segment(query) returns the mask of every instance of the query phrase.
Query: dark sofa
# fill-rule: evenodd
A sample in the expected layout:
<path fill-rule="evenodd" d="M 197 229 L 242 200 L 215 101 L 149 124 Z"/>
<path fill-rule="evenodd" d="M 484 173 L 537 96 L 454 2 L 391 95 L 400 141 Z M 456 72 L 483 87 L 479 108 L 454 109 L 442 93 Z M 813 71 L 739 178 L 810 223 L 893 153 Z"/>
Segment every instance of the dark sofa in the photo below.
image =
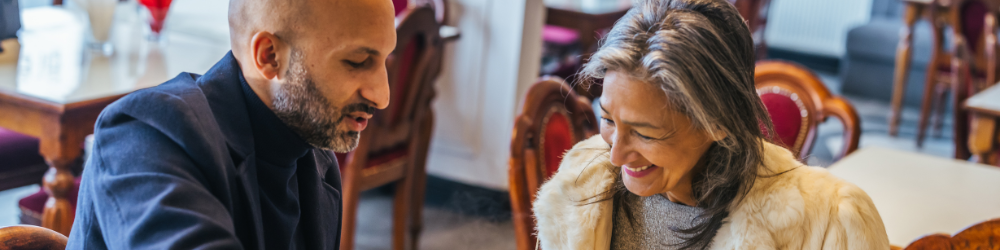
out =
<path fill-rule="evenodd" d="M 847 38 L 845 56 L 841 59 L 840 76 L 842 83 L 842 93 L 848 95 L 890 102 L 893 90 L 893 74 L 895 63 L 896 49 L 899 42 L 901 29 L 904 25 L 902 18 L 904 4 L 899 0 L 873 0 L 872 16 L 869 23 L 850 29 Z M 931 46 L 931 33 L 930 24 L 920 19 L 914 29 L 912 62 L 910 67 L 904 105 L 918 107 L 922 98 L 926 67 L 930 58 Z M 944 49 L 948 49 L 947 40 Z"/>

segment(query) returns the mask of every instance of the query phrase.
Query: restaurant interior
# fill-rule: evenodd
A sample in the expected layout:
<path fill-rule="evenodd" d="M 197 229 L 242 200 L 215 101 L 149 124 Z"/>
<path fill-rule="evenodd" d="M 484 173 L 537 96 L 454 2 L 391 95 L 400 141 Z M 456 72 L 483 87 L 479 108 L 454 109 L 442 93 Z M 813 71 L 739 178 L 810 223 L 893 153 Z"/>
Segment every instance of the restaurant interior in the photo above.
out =
<path fill-rule="evenodd" d="M 603 36 L 631 6 L 631 0 L 392 0 L 396 11 L 397 47 L 387 68 L 392 97 L 403 96 L 410 108 L 382 110 L 374 113 L 406 118 L 372 124 L 361 136 L 361 148 L 338 156 L 344 184 L 342 249 L 536 249 L 532 203 L 538 188 L 558 169 L 564 153 L 576 143 L 597 134 L 596 100 L 602 95 L 600 86 L 580 84 L 577 73 L 601 44 Z M 730 0 L 747 22 L 756 48 L 755 87 L 774 124 L 776 136 L 802 163 L 821 167 L 864 190 L 879 211 L 893 249 L 997 249 L 1000 236 L 1000 91 L 998 83 L 1000 0 Z M 204 73 L 231 49 L 226 0 L 0 0 L 0 227 L 40 226 L 67 236 L 73 223 L 80 178 L 92 146 L 94 123 L 103 108 L 133 91 L 157 85 L 183 72 Z M 0 228 L 0 240 L 18 235 Z"/>

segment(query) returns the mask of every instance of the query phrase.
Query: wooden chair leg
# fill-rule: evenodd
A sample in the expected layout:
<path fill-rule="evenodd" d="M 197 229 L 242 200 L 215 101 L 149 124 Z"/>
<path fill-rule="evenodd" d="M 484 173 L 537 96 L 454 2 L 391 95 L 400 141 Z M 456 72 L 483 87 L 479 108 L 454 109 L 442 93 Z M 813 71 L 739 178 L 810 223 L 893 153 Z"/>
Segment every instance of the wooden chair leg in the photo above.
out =
<path fill-rule="evenodd" d="M 929 71 L 927 75 L 927 81 L 925 85 L 923 98 L 921 104 L 921 108 L 916 135 L 916 144 L 918 148 L 922 148 L 928 122 L 931 111 L 931 106 L 934 102 L 935 91 L 937 83 L 936 77 L 932 77 L 937 73 L 935 69 L 934 71 Z"/>
<path fill-rule="evenodd" d="M 957 107 L 953 111 L 953 137 L 955 150 L 954 155 L 954 159 L 966 160 L 972 157 L 968 147 L 969 123 L 969 118 L 968 113 L 965 109 L 961 108 L 964 102 L 968 97 L 967 84 L 954 84 L 952 90 L 952 103 L 953 107 Z M 969 81 L 969 77 L 963 80 Z"/>
<path fill-rule="evenodd" d="M 938 84 L 935 90 L 935 95 L 933 105 L 934 109 L 934 113 L 932 116 L 932 123 L 931 127 L 932 133 L 932 137 L 938 138 L 942 138 L 942 127 L 945 119 L 945 108 L 947 105 L 946 98 L 946 94 L 949 87 L 944 84 Z"/>
<path fill-rule="evenodd" d="M 351 185 L 353 185 L 351 178 L 345 178 L 345 181 L 343 191 L 343 203 L 341 244 L 340 249 L 343 250 L 350 250 L 354 249 L 355 236 L 357 219 L 357 211 L 359 200 L 359 190 Z"/>
<path fill-rule="evenodd" d="M 893 83 L 893 90 L 891 102 L 891 110 L 889 116 L 889 132 L 890 136 L 896 136 L 898 133 L 898 127 L 904 99 L 907 79 L 911 62 L 912 51 L 913 29 L 914 25 L 922 10 L 921 5 L 907 3 L 904 16 L 904 27 L 901 29 L 899 42 L 897 46 Z"/>
<path fill-rule="evenodd" d="M 422 210 L 424 203 L 426 188 L 426 181 L 427 177 L 426 164 L 429 148 L 429 144 L 433 129 L 434 116 L 432 111 L 423 122 L 421 129 L 422 133 L 419 141 L 425 143 L 424 145 L 418 145 L 414 165 L 414 178 L 412 191 L 412 198 L 409 212 L 410 222 L 409 234 L 410 242 L 409 249 L 418 249 L 419 243 L 419 238 L 422 231 Z"/>
<path fill-rule="evenodd" d="M 406 230 L 409 219 L 408 212 L 410 201 L 412 197 L 411 188 L 413 182 L 412 165 L 410 165 L 405 177 L 401 180 L 395 183 L 395 190 L 393 206 L 392 245 L 392 249 L 397 250 L 404 250 L 406 245 Z"/>

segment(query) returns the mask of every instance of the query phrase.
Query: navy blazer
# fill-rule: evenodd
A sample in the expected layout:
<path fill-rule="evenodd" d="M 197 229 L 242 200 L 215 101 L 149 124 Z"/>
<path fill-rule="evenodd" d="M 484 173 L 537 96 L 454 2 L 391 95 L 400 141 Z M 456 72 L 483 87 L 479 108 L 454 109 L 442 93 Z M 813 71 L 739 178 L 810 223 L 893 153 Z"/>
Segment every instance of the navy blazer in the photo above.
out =
<path fill-rule="evenodd" d="M 244 94 L 240 81 L 241 73 L 238 63 L 230 52 L 203 76 L 186 72 L 159 86 L 134 92 L 108 106 L 100 115 L 95 127 L 96 140 L 91 157 L 84 170 L 79 195 L 76 218 L 69 237 L 69 249 L 262 249 L 267 236 L 263 234 L 258 179 L 255 163 L 255 147 Z M 306 249 L 338 249 L 340 244 L 341 216 L 341 179 L 335 156 L 328 151 L 312 149 L 317 171 L 298 171 L 300 208 L 300 226 Z"/>

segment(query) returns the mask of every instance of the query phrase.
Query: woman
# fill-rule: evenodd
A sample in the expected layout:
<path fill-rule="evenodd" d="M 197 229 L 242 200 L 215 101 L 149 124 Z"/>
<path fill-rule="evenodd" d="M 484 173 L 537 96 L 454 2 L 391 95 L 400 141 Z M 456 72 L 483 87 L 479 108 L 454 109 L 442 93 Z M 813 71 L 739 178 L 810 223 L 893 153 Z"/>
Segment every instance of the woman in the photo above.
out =
<path fill-rule="evenodd" d="M 772 131 L 769 119 L 755 91 L 753 43 L 748 28 L 734 7 L 725 0 L 650 0 L 635 2 L 634 6 L 613 28 L 581 74 L 584 78 L 603 79 L 603 95 L 599 100 L 601 108 L 601 135 L 581 142 L 568 152 L 558 171 L 540 190 L 534 204 L 539 241 L 545 250 L 568 249 L 889 249 L 888 240 L 880 217 L 869 197 L 859 188 L 832 175 L 822 168 L 804 166 L 787 150 L 770 142 L 762 128 Z"/>

